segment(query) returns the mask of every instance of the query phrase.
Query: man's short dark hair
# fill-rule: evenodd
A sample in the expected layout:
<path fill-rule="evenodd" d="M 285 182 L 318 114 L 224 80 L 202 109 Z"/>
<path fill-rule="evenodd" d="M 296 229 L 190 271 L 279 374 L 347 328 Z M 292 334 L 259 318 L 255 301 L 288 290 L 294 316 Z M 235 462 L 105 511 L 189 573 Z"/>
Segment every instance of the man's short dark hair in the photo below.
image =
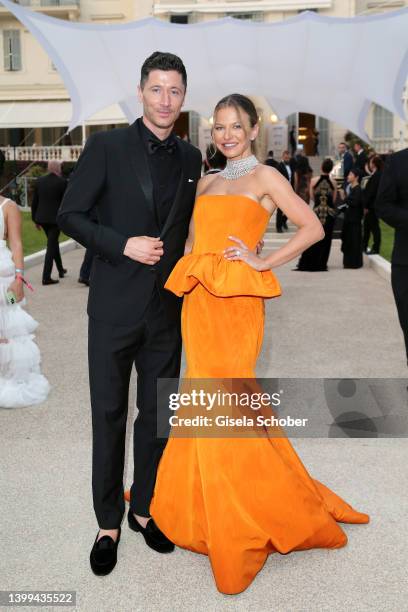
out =
<path fill-rule="evenodd" d="M 185 67 L 182 60 L 176 55 L 169 53 L 156 51 L 144 61 L 141 70 L 140 87 L 143 88 L 148 77 L 151 71 L 155 70 L 172 71 L 176 71 L 181 75 L 185 90 L 187 86 L 187 75 Z"/>

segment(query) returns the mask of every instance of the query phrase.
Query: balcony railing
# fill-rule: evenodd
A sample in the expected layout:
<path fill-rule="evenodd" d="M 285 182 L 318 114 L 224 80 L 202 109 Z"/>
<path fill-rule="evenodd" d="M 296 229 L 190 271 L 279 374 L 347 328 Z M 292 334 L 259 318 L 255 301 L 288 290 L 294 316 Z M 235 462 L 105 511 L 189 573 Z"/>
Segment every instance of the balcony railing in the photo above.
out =
<path fill-rule="evenodd" d="M 401 137 L 399 138 L 391 137 L 389 138 L 372 138 L 371 143 L 375 151 L 380 154 L 388 153 L 390 151 L 397 151 L 403 149 L 408 146 L 408 138 Z"/>
<path fill-rule="evenodd" d="M 22 6 L 33 8 L 48 7 L 58 7 L 75 6 L 79 6 L 79 0 L 13 0 L 13 2 Z"/>
<path fill-rule="evenodd" d="M 19 147 L 5 147 L 1 148 L 6 157 L 6 161 L 33 161 L 46 162 L 50 160 L 57 160 L 63 162 L 76 162 L 81 154 L 83 146 L 41 146 Z"/>

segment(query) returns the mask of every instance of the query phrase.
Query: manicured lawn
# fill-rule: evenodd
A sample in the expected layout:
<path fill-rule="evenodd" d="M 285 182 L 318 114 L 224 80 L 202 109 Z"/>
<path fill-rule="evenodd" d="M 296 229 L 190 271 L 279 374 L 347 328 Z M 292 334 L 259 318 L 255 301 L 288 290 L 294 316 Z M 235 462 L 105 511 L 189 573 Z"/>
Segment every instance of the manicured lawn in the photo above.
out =
<path fill-rule="evenodd" d="M 46 238 L 44 230 L 38 231 L 31 219 L 31 214 L 23 211 L 22 216 L 23 221 L 22 226 L 22 231 L 24 251 L 24 255 L 28 255 L 44 249 L 46 246 Z M 61 232 L 59 240 L 61 242 L 66 240 L 69 238 L 62 233 Z"/>
<path fill-rule="evenodd" d="M 394 238 L 394 228 L 392 228 L 388 225 L 382 221 L 380 221 L 381 231 L 381 244 L 380 253 L 383 257 L 389 261 L 391 260 L 391 255 L 393 246 Z"/>

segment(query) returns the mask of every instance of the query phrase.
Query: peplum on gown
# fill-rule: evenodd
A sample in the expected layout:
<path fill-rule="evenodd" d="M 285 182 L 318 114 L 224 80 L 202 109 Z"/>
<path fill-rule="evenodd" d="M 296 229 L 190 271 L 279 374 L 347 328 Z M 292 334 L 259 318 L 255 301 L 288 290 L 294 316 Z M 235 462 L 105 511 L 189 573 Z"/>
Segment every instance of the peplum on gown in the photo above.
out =
<path fill-rule="evenodd" d="M 160 462 L 150 512 L 156 523 L 166 536 L 178 546 L 209 556 L 218 591 L 228 594 L 236 594 L 247 588 L 264 564 L 268 554 L 315 548 L 338 548 L 346 545 L 347 537 L 337 522 L 368 523 L 368 515 L 356 511 L 333 492 L 309 475 L 287 437 L 268 438 L 179 438 L 170 436 Z M 195 240 L 192 252 L 179 260 L 165 285 L 167 289 L 184 298 L 182 312 L 182 332 L 187 364 L 184 379 L 235 377 L 254 378 L 256 362 L 261 348 L 264 323 L 264 299 L 280 296 L 280 286 L 272 271 L 258 272 L 243 261 L 226 261 L 221 251 L 231 244 L 227 235 L 238 236 L 252 249 L 262 237 L 269 220 L 269 213 L 256 201 L 241 195 L 204 195 L 197 198 L 194 212 Z"/>

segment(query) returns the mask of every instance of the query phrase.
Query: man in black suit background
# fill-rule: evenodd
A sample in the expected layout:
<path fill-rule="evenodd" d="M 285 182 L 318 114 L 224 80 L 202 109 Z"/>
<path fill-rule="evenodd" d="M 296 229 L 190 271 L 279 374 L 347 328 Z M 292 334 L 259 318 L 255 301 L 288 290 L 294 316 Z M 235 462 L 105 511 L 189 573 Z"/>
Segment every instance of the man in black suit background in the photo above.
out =
<path fill-rule="evenodd" d="M 381 177 L 375 204 L 375 210 L 378 216 L 384 220 L 388 225 L 395 228 L 395 237 L 391 260 L 391 274 L 392 286 L 400 323 L 404 336 L 408 365 L 408 148 L 388 156 Z"/>
<path fill-rule="evenodd" d="M 367 156 L 361 143 L 357 141 L 354 144 L 353 148 L 355 155 L 355 159 L 354 164 L 360 171 L 360 179 L 367 175 L 366 165 L 368 160 L 367 161 Z"/>
<path fill-rule="evenodd" d="M 274 154 L 273 150 L 269 150 L 268 153 L 267 157 L 264 163 L 266 164 L 264 165 L 268 165 L 277 169 L 279 164 L 274 158 Z"/>
<path fill-rule="evenodd" d="M 343 182 L 343 188 L 345 191 L 348 184 L 347 177 L 350 171 L 354 165 L 354 161 L 353 156 L 349 150 L 347 144 L 344 142 L 340 142 L 338 146 L 338 150 L 342 166 Z"/>
<path fill-rule="evenodd" d="M 0 178 L 2 177 L 6 160 L 6 158 L 2 150 L 0 148 Z M 2 146 L 1 144 L 0 146 Z"/>
<path fill-rule="evenodd" d="M 296 128 L 293 124 L 289 133 L 289 143 L 292 157 L 294 157 L 297 149 L 297 141 Z"/>
<path fill-rule="evenodd" d="M 138 373 L 137 402 L 139 412 L 134 424 L 134 474 L 128 518 L 130 528 L 141 533 L 149 546 L 159 552 L 171 552 L 175 547 L 157 527 L 149 513 L 158 464 L 166 441 L 157 437 L 157 411 L 168 411 L 168 406 L 157 406 L 157 378 L 175 378 L 179 376 L 181 348 L 180 317 L 181 299 L 162 288 L 176 262 L 182 257 L 202 162 L 200 152 L 189 143 L 176 137 L 173 128 L 183 105 L 187 82 L 185 67 L 180 59 L 172 54 L 156 52 L 143 63 L 138 96 L 143 105 L 143 117 L 127 128 L 96 133 L 89 138 L 70 181 L 59 214 L 59 222 L 63 230 L 95 253 L 88 304 L 89 326 L 88 350 L 93 432 L 93 470 L 92 477 L 94 508 L 100 529 L 90 555 L 92 570 L 98 574 L 107 574 L 115 567 L 124 509 L 123 477 L 129 382 L 133 363 Z M 98 224 L 91 222 L 90 210 L 97 206 Z"/>
<path fill-rule="evenodd" d="M 47 236 L 47 245 L 43 268 L 42 285 L 51 285 L 60 282 L 51 278 L 53 263 L 55 262 L 60 278 L 64 277 L 66 271 L 63 267 L 59 245 L 59 239 L 60 229 L 57 224 L 57 214 L 67 186 L 67 180 L 62 177 L 61 168 L 61 163 L 55 159 L 48 162 L 48 174 L 35 180 L 31 209 L 32 219 L 38 229 L 42 228 Z"/>
<path fill-rule="evenodd" d="M 292 159 L 288 150 L 282 151 L 282 156 L 281 160 L 277 166 L 277 168 L 282 175 L 289 181 L 293 189 L 294 186 L 295 172 L 295 161 Z M 276 214 L 276 229 L 278 233 L 282 233 L 284 229 L 288 230 L 287 221 L 287 216 L 283 214 L 281 210 L 278 207 Z"/>

